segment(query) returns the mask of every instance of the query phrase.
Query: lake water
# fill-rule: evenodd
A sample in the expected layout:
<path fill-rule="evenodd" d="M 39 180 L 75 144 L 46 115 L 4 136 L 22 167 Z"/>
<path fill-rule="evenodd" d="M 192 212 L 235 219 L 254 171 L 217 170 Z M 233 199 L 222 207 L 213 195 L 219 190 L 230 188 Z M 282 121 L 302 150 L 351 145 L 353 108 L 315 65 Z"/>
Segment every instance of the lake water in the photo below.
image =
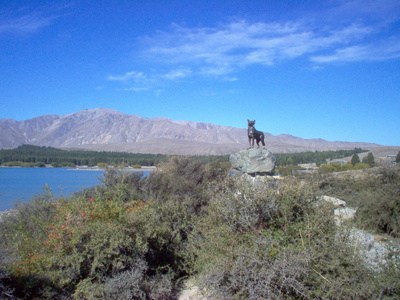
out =
<path fill-rule="evenodd" d="M 46 185 L 50 187 L 53 193 L 56 197 L 61 196 L 67 197 L 80 190 L 101 184 L 100 179 L 103 175 L 105 171 L 97 170 L 81 170 L 62 168 L 6 168 L 0 167 L 0 211 L 11 209 L 16 201 L 24 202 L 28 202 L 33 196 L 41 194 Z"/>

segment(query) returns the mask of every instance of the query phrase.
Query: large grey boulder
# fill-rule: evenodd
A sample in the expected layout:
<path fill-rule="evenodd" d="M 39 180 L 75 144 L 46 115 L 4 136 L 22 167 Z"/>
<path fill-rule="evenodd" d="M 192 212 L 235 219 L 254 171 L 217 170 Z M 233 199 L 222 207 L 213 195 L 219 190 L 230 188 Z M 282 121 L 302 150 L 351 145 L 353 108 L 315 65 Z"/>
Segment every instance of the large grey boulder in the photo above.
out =
<path fill-rule="evenodd" d="M 274 171 L 276 163 L 276 157 L 269 151 L 265 149 L 256 149 L 252 148 L 250 149 L 242 150 L 236 153 L 230 155 L 230 161 L 234 169 L 238 170 L 243 173 L 246 173 L 252 176 L 261 175 L 272 175 Z"/>
<path fill-rule="evenodd" d="M 349 232 L 345 232 L 351 245 L 357 249 L 360 253 L 363 260 L 367 263 L 370 268 L 374 270 L 381 271 L 382 269 L 382 264 L 386 264 L 388 261 L 390 252 L 395 252 L 399 250 L 394 244 L 388 243 L 380 242 L 375 239 L 375 236 L 370 233 L 364 231 L 356 228 L 351 228 Z"/>

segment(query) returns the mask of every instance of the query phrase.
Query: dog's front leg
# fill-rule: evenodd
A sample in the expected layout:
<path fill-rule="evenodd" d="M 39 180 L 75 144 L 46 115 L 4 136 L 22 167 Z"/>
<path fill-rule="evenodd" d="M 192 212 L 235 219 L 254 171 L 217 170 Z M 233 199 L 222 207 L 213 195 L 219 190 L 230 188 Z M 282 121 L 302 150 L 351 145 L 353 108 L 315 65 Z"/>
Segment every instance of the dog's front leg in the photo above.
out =
<path fill-rule="evenodd" d="M 248 139 L 249 143 L 249 148 L 252 148 L 252 141 L 254 144 L 254 139 L 252 139 L 249 135 Z"/>

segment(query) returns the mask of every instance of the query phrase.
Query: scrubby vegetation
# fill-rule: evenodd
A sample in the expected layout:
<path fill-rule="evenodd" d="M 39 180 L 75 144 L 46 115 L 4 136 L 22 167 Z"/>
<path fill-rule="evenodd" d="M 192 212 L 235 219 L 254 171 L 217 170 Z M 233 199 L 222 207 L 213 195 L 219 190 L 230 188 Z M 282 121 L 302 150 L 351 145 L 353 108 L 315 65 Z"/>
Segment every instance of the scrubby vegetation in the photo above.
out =
<path fill-rule="evenodd" d="M 333 176 L 322 177 L 321 182 L 321 190 L 325 193 L 338 198 L 345 200 L 350 206 L 358 208 L 357 212 L 358 214 L 357 221 L 359 226 L 366 228 L 375 232 L 390 234 L 396 237 L 400 237 L 400 165 L 389 166 L 367 169 L 357 172 L 352 171 L 343 173 L 338 173 Z"/>
<path fill-rule="evenodd" d="M 400 297 L 400 265 L 396 259 L 381 269 L 371 269 L 347 240 L 345 235 L 338 240 L 339 227 L 335 226 L 331 207 L 317 201 L 321 194 L 339 197 L 361 208 L 356 220 L 364 225 L 368 218 L 372 228 L 396 237 L 400 234 L 399 185 L 400 168 L 379 169 L 374 174 L 349 180 L 330 173 L 286 177 L 284 180 L 266 185 L 253 185 L 241 177 L 229 176 L 229 168 L 218 162 L 206 164 L 183 157 L 172 157 L 155 172 L 148 176 L 111 169 L 105 174 L 101 186 L 80 192 L 69 198 L 55 198 L 48 189 L 29 203 L 16 207 L 16 213 L 3 217 L 0 224 L 1 277 L 0 293 L 3 298 L 24 299 L 176 299 L 185 279 L 192 278 L 204 294 L 214 299 L 394 299 Z M 369 205 L 361 205 L 368 198 Z M 386 198 L 381 206 L 382 194 Z"/>
<path fill-rule="evenodd" d="M 353 148 L 355 149 L 347 150 L 325 151 L 311 151 L 296 153 L 281 153 L 275 154 L 277 161 L 277 166 L 288 166 L 301 164 L 312 163 L 316 163 L 318 166 L 327 162 L 327 161 L 337 159 L 354 155 L 360 153 L 366 152 L 369 150 L 364 150 L 360 148 Z"/>
<path fill-rule="evenodd" d="M 354 164 L 350 163 L 343 164 L 339 163 L 333 163 L 321 165 L 319 168 L 319 171 L 324 172 L 340 172 L 353 170 L 357 170 L 366 169 L 371 167 L 371 165 L 364 163 L 359 162 Z"/>

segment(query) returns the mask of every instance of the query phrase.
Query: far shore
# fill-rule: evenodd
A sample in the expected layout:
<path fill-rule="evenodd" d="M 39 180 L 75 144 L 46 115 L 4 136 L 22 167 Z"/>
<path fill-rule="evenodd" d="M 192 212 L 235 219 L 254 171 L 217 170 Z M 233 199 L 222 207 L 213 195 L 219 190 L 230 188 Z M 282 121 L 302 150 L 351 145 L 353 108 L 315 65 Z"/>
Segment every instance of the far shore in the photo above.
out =
<path fill-rule="evenodd" d="M 86 171 L 106 171 L 106 169 L 105 168 L 101 168 L 97 166 L 93 167 L 85 166 L 77 166 L 75 167 L 59 167 L 62 168 L 67 168 L 67 170 Z M 136 172 L 145 171 L 153 171 L 157 169 L 155 166 L 142 166 L 141 168 L 137 168 L 127 167 L 121 169 L 121 170 L 128 171 Z M 57 168 L 50 165 L 47 165 L 43 167 L 36 167 L 38 166 L 33 167 L 13 166 L 8 166 L 0 165 L 0 168 L 41 168 L 39 169 L 46 168 Z"/>
<path fill-rule="evenodd" d="M 126 171 L 138 172 L 143 171 L 153 171 L 157 168 L 153 166 L 144 166 L 140 168 L 136 168 L 126 167 L 121 169 L 121 170 Z M 76 166 L 78 167 L 72 168 L 68 168 L 68 170 L 85 171 L 105 171 L 106 169 L 98 167 Z"/>

